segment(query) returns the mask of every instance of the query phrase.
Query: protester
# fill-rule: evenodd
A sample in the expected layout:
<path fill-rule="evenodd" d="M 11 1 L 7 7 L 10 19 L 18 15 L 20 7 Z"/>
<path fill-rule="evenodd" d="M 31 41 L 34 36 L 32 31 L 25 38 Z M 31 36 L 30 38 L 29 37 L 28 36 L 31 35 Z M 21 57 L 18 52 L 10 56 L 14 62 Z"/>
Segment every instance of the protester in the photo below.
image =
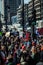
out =
<path fill-rule="evenodd" d="M 39 41 L 38 43 L 33 40 L 32 41 L 31 34 L 30 33 L 26 31 L 25 33 L 24 31 L 24 35 L 25 35 L 23 39 L 23 37 L 21 38 L 20 39 L 19 34 L 15 34 L 15 35 L 9 33 L 9 36 L 7 32 L 7 34 L 4 33 L 2 37 L 2 40 L 0 42 L 0 65 L 32 65 L 30 64 L 35 65 L 39 65 L 37 64 L 41 65 L 42 62 L 43 64 L 43 44 L 39 44 Z M 7 37 L 7 35 L 8 35 L 8 36 Z"/>

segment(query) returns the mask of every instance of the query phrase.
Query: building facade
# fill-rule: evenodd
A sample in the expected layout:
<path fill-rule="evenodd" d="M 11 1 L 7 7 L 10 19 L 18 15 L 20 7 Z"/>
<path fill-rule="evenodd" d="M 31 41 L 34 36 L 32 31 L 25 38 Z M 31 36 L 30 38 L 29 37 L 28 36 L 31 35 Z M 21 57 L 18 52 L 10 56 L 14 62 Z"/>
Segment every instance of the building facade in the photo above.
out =
<path fill-rule="evenodd" d="M 36 20 L 42 20 L 43 18 L 43 0 L 34 0 L 34 8 L 36 11 Z M 24 20 L 27 21 L 25 19 L 28 18 L 32 18 L 33 5 L 33 0 L 32 0 L 27 4 L 29 5 L 24 5 L 25 9 L 24 8 Z M 21 14 L 22 10 L 22 6 L 20 6 L 17 10 L 18 21 L 20 21 L 22 19 Z M 26 15 L 26 13 L 27 13 L 27 14 Z"/>
<path fill-rule="evenodd" d="M 21 0 L 9 0 L 9 4 L 10 8 L 11 16 L 15 16 L 17 13 L 17 9 L 21 3 Z"/>
<path fill-rule="evenodd" d="M 1 18 L 2 24 L 4 21 L 4 0 L 0 0 L 0 8 Z"/>
<path fill-rule="evenodd" d="M 12 24 L 12 25 L 16 23 L 17 23 L 17 15 L 12 17 L 11 16 Z"/>
<path fill-rule="evenodd" d="M 43 30 L 43 0 L 34 0 L 34 8 L 36 11 L 36 25 L 37 29 L 41 30 L 40 31 L 40 34 L 42 34 L 43 32 L 42 28 Z M 30 17 L 31 19 L 32 15 L 33 5 L 33 0 L 31 0 L 28 5 L 28 17 Z M 42 32 L 41 33 L 41 31 L 42 31 Z"/>
<path fill-rule="evenodd" d="M 36 27 L 41 29 L 42 27 L 43 29 L 43 0 L 34 0 L 34 8 L 36 11 Z M 28 22 L 28 18 L 32 18 L 33 5 L 33 0 L 31 0 L 26 7 L 24 4 L 24 20 L 25 24 Z M 20 6 L 17 10 L 17 16 L 18 18 L 17 17 L 18 22 L 21 22 L 22 24 L 22 6 Z M 27 14 L 26 15 L 26 13 L 27 13 Z M 28 27 L 29 27 L 29 26 L 28 25 Z"/>
<path fill-rule="evenodd" d="M 23 20 L 22 15 L 22 6 L 20 5 L 18 9 L 17 7 L 17 21 L 21 23 L 22 23 L 22 18 Z M 28 4 L 25 4 L 24 7 L 24 23 L 28 22 Z"/>
<path fill-rule="evenodd" d="M 36 19 L 38 20 L 43 19 L 43 0 L 34 0 L 34 8 L 36 11 Z M 28 5 L 28 17 L 32 17 L 32 13 L 33 7 L 33 0 L 31 0 Z"/>
<path fill-rule="evenodd" d="M 1 10 L 2 8 L 1 12 L 3 16 L 3 18 L 1 17 L 3 24 L 5 24 L 5 16 L 7 19 L 8 24 L 11 24 L 11 17 L 17 15 L 17 9 L 21 3 L 21 0 L 0 0 L 1 4 L 0 3 L 1 7 Z M 7 6 L 8 6 L 8 7 L 7 8 Z M 9 8 L 9 9 L 8 10 L 8 8 Z"/>

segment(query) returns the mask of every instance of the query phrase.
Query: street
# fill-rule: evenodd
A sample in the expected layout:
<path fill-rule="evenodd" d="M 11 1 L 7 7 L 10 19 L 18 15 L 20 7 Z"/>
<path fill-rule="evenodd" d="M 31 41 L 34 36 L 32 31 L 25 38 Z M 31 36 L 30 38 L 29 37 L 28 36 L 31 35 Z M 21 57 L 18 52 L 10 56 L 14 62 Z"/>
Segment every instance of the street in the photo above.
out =
<path fill-rule="evenodd" d="M 0 0 L 0 65 L 43 65 L 43 0 Z"/>

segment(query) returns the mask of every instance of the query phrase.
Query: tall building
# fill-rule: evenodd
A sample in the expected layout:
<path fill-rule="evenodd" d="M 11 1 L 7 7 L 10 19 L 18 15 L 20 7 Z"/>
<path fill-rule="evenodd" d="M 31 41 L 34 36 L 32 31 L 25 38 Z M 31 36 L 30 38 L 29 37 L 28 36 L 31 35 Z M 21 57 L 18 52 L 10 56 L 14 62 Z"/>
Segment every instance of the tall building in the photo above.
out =
<path fill-rule="evenodd" d="M 17 15 L 17 9 L 21 3 L 21 0 L 5 0 L 6 1 L 6 4 L 5 4 L 6 7 L 6 4 L 10 7 L 10 19 L 13 16 Z M 7 16 L 9 14 L 7 10 Z M 6 8 L 5 9 L 6 9 Z M 6 11 L 6 10 L 5 10 Z M 9 18 L 9 17 L 8 18 Z"/>
<path fill-rule="evenodd" d="M 22 23 L 22 6 L 20 5 L 18 9 L 17 7 L 17 21 L 21 23 Z M 25 24 L 28 20 L 28 4 L 25 4 L 24 7 L 24 22 Z"/>
<path fill-rule="evenodd" d="M 43 19 L 43 0 L 34 0 L 34 7 L 36 11 L 36 18 L 37 20 L 42 20 Z M 24 12 L 24 16 L 26 14 L 26 11 L 28 13 L 28 17 L 30 17 L 31 18 L 32 17 L 32 10 L 33 10 L 33 0 L 30 1 L 27 6 L 24 6 L 25 7 L 25 10 L 24 10 L 25 12 Z M 21 16 L 22 7 L 21 6 L 17 10 L 18 19 L 20 19 L 21 20 L 22 17 Z M 22 4 L 22 0 L 21 0 L 21 4 Z M 26 19 L 25 16 L 24 17 Z M 26 9 L 28 9 L 26 10 Z M 18 20 L 18 21 L 20 21 Z M 28 7 L 28 8 L 27 8 Z M 26 20 L 25 21 L 26 21 Z"/>
<path fill-rule="evenodd" d="M 1 0 L 1 7 L 2 7 L 2 11 L 1 11 L 4 17 L 7 17 L 7 22 L 9 22 L 11 19 L 12 16 L 15 16 L 17 14 L 17 9 L 21 3 L 21 0 Z M 5 23 L 5 21 L 2 22 Z M 10 7 L 10 9 L 8 9 Z M 6 19 L 4 18 L 4 20 Z M 7 7 L 7 6 L 9 6 Z M 10 24 L 8 23 L 8 24 Z M 3 19 L 3 18 L 2 18 Z"/>
<path fill-rule="evenodd" d="M 0 18 L 2 23 L 5 23 L 4 18 L 4 0 L 0 0 L 0 8 L 1 18 Z"/>
<path fill-rule="evenodd" d="M 37 20 L 40 19 L 38 20 L 43 19 L 43 0 L 34 0 L 34 7 L 36 11 L 36 18 Z M 33 0 L 31 0 L 28 5 L 28 17 L 32 17 L 32 13 L 33 5 Z"/>
<path fill-rule="evenodd" d="M 43 34 L 43 0 L 34 0 L 34 8 L 36 11 L 36 23 L 37 27 L 40 31 L 40 34 Z M 30 17 L 31 19 L 32 15 L 33 5 L 33 0 L 31 0 L 28 5 L 28 17 Z"/>
<path fill-rule="evenodd" d="M 9 4 L 10 8 L 11 16 L 13 16 L 17 14 L 17 9 L 21 3 L 21 0 L 9 0 Z"/>
<path fill-rule="evenodd" d="M 11 18 L 12 22 L 12 24 L 13 26 L 16 22 L 17 24 L 17 14 L 16 16 L 12 16 Z"/>
<path fill-rule="evenodd" d="M 34 0 L 34 8 L 36 11 L 36 27 L 39 28 L 43 28 L 43 0 Z M 28 20 L 26 22 L 26 19 L 30 17 L 31 18 L 32 17 L 33 5 L 33 0 L 30 0 L 30 1 L 26 7 L 24 4 L 25 9 L 24 10 L 24 16 L 25 14 L 24 18 L 26 24 Z M 18 19 L 17 18 L 18 22 L 21 22 L 22 24 L 22 12 L 21 14 L 22 10 L 22 6 L 21 6 L 17 9 L 17 13 Z M 28 6 L 28 10 L 27 8 Z M 22 2 L 21 3 L 22 5 Z M 27 14 L 26 15 L 26 13 L 27 13 Z M 28 16 L 28 17 L 27 18 L 27 16 Z M 42 31 L 43 31 L 43 30 L 42 29 Z"/>

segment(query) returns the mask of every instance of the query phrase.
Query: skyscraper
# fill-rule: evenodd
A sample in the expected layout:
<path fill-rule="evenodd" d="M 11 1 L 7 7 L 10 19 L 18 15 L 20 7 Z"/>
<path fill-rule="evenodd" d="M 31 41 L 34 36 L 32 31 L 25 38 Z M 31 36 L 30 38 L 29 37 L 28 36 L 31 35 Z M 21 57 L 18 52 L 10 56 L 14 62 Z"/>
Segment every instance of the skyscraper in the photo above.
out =
<path fill-rule="evenodd" d="M 2 9 L 3 13 L 1 14 L 4 14 L 4 17 L 10 18 L 6 20 L 9 20 L 13 15 L 14 17 L 17 13 L 17 9 L 21 3 L 21 0 L 2 0 L 2 4 L 1 5 L 4 7 L 2 8 L 3 10 Z M 5 6 L 8 6 L 10 7 L 10 10 L 8 12 L 8 7 Z M 9 16 L 11 17 L 8 17 Z M 4 23 L 4 22 L 3 21 L 3 23 Z M 4 5 L 4 6 L 3 6 L 3 5 Z"/>
<path fill-rule="evenodd" d="M 9 4 L 10 8 L 11 16 L 13 16 L 17 14 L 17 9 L 21 3 L 21 0 L 9 0 Z"/>
<path fill-rule="evenodd" d="M 4 21 L 4 0 L 0 0 L 0 8 L 1 18 L 2 24 Z M 3 15 L 3 16 L 2 17 L 2 15 Z"/>

